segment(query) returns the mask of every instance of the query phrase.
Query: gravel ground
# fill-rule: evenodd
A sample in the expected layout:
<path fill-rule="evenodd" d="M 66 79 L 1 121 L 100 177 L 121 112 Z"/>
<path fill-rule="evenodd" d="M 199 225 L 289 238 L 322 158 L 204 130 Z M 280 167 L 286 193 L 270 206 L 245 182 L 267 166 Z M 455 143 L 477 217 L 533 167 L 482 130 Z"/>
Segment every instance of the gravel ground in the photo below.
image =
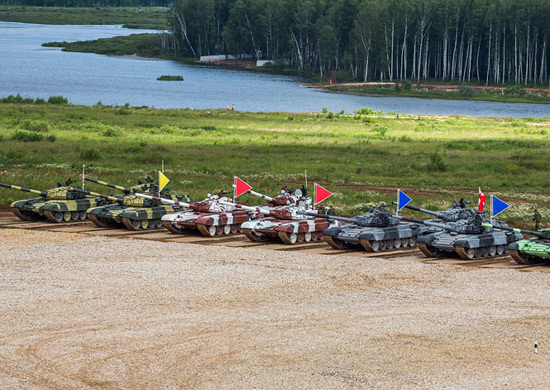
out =
<path fill-rule="evenodd" d="M 550 273 L 421 264 L 413 261 L 313 255 L 301 253 L 157 242 L 10 229 L 0 231 L 0 389 L 452 389 L 550 389 Z M 534 340 L 539 342 L 538 353 L 534 353 Z"/>

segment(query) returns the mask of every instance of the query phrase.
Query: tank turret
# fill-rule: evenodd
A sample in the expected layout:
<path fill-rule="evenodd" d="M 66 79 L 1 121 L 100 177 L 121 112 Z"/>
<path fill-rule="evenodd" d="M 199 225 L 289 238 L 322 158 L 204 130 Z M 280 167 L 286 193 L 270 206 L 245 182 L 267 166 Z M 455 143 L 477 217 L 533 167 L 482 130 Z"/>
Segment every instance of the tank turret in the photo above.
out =
<path fill-rule="evenodd" d="M 479 214 L 477 217 L 460 220 L 455 222 L 436 222 L 428 220 L 421 220 L 412 218 L 402 217 L 402 220 L 422 224 L 451 232 L 465 234 L 480 234 L 486 230 L 482 225 L 482 220 Z"/>
<path fill-rule="evenodd" d="M 118 195 L 119 196 L 106 195 L 88 190 L 84 190 L 76 188 L 72 188 L 72 190 L 79 192 L 83 194 L 98 197 L 116 203 L 123 206 L 130 207 L 152 207 L 158 205 L 158 202 L 148 199 L 140 198 L 135 194 L 122 196 Z"/>
<path fill-rule="evenodd" d="M 296 212 L 305 215 L 310 215 L 329 220 L 333 220 L 351 223 L 352 224 L 363 227 L 385 227 L 398 225 L 400 223 L 401 217 L 394 214 L 388 211 L 385 211 L 385 206 L 382 206 L 377 209 L 370 208 L 372 209 L 370 211 L 361 215 L 353 217 L 346 217 L 300 211 Z"/>

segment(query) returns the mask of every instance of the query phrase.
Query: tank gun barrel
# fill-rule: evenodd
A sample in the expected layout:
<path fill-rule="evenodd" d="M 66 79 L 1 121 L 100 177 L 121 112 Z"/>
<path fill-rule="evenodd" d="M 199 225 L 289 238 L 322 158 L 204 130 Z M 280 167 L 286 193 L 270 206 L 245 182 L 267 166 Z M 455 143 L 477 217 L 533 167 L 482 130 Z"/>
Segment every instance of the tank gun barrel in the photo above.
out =
<path fill-rule="evenodd" d="M 169 199 L 162 198 L 144 194 L 140 193 L 135 193 L 136 196 L 151 200 L 157 201 L 166 204 L 172 204 L 179 205 L 186 208 L 193 208 L 193 204 L 192 204 L 185 202 L 176 201 Z"/>
<path fill-rule="evenodd" d="M 254 196 L 262 198 L 268 201 L 269 202 L 273 200 L 273 198 L 267 195 L 262 194 L 252 190 L 250 190 L 247 192 Z"/>
<path fill-rule="evenodd" d="M 550 238 L 550 231 L 535 231 L 524 229 L 515 228 L 506 226 L 495 226 L 491 224 L 487 223 L 482 223 L 483 228 L 484 227 L 498 229 L 502 230 L 511 231 L 516 233 L 520 233 L 533 235 L 538 237 L 541 238 Z"/>
<path fill-rule="evenodd" d="M 134 192 L 135 190 L 140 189 L 147 186 L 149 183 L 140 184 L 129 188 L 124 187 L 102 181 L 87 177 L 85 177 L 85 180 L 101 185 L 116 189 L 121 191 L 126 194 L 129 194 Z"/>
<path fill-rule="evenodd" d="M 222 204 L 226 205 L 233 206 L 238 209 L 246 210 L 247 211 L 256 212 L 267 215 L 272 215 L 271 211 L 267 208 L 263 207 L 256 207 L 248 206 L 240 204 L 236 204 L 229 202 L 220 200 L 219 203 Z"/>
<path fill-rule="evenodd" d="M 358 219 L 353 217 L 349 218 L 349 217 L 336 216 L 332 215 L 317 213 L 305 211 L 297 211 L 296 213 L 298 214 L 311 216 L 315 217 L 324 218 L 328 220 L 337 220 L 351 223 L 358 224 Z"/>
<path fill-rule="evenodd" d="M 439 218 L 443 218 L 443 214 L 441 213 L 426 209 L 425 209 L 410 205 L 407 205 L 403 207 L 416 211 L 421 212 L 438 217 Z M 397 202 L 393 201 L 392 203 L 393 205 L 397 205 Z"/>
<path fill-rule="evenodd" d="M 122 204 L 123 202 L 122 198 L 120 197 L 110 196 L 94 192 L 87 190 L 83 190 L 79 188 L 75 188 L 71 187 L 70 190 L 86 194 L 87 195 L 98 197 L 112 201 Z"/>
<path fill-rule="evenodd" d="M 22 191 L 27 192 L 33 193 L 41 196 L 42 197 L 47 197 L 47 191 L 41 191 L 33 189 L 8 184 L 4 183 L 0 183 L 0 186 L 11 189 L 14 189 Z"/>
<path fill-rule="evenodd" d="M 429 221 L 412 218 L 405 217 L 401 216 L 401 220 L 409 222 L 417 223 L 422 224 L 429 226 L 437 227 L 443 229 L 451 231 L 455 231 L 455 229 L 451 228 L 448 224 Z"/>

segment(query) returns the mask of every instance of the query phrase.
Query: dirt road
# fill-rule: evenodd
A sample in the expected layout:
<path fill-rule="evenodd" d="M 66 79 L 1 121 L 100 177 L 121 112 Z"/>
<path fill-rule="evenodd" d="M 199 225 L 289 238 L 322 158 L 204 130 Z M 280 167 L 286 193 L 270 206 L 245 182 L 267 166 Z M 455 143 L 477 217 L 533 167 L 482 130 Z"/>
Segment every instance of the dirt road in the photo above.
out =
<path fill-rule="evenodd" d="M 403 257 L 396 260 L 342 256 L 323 256 L 307 253 L 110 238 L 14 229 L 0 229 L 0 389 L 421 389 L 546 389 L 550 387 L 550 273 L 524 272 L 511 269 L 481 269 L 439 264 L 421 264 Z M 534 341 L 539 341 L 538 354 L 534 353 Z"/>

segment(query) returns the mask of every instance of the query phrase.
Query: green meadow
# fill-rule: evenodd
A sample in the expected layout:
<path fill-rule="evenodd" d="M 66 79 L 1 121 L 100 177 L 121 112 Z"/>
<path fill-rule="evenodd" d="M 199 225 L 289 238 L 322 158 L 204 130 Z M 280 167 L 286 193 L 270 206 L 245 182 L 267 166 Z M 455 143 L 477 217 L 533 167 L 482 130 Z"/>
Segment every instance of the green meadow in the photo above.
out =
<path fill-rule="evenodd" d="M 53 98 L 49 103 L 39 100 L 39 104 L 13 99 L 14 103 L 0 103 L 0 181 L 41 189 L 50 187 L 68 178 L 79 179 L 84 163 L 88 176 L 127 186 L 149 175 L 154 177 L 163 160 L 172 192 L 185 193 L 198 200 L 221 189 L 231 190 L 232 177 L 236 175 L 251 184 L 257 191 L 273 195 L 285 184 L 296 187 L 304 183 L 307 170 L 308 189 L 312 192 L 313 182 L 318 182 L 336 194 L 325 202 L 344 214 L 358 213 L 383 201 L 389 204 L 395 197 L 395 190 L 400 187 L 413 198 L 414 204 L 440 210 L 461 197 L 477 205 L 477 186 L 481 185 L 486 195 L 494 194 L 511 203 L 513 207 L 502 215 L 505 219 L 529 222 L 534 207 L 538 207 L 544 218 L 550 218 L 549 174 L 550 118 L 534 119 L 451 117 L 433 117 L 377 113 L 367 109 L 354 114 L 332 113 L 254 113 L 219 110 L 165 110 L 125 106 L 109 107 L 99 104 L 92 107 L 66 105 L 61 97 Z M 0 188 L 0 204 L 6 204 L 29 194 Z M 260 200 L 244 195 L 243 201 L 258 204 Z M 106 188 L 90 183 L 90 188 L 111 192 Z"/>
<path fill-rule="evenodd" d="M 22 6 L 8 6 L 2 5 L 0 8 L 0 20 L 8 22 L 35 23 L 39 24 L 70 25 L 116 25 L 120 24 L 127 28 L 146 29 L 159 29 L 163 30 L 168 28 L 167 21 L 168 8 L 162 7 L 76 7 L 72 8 L 66 7 L 48 7 Z"/>

